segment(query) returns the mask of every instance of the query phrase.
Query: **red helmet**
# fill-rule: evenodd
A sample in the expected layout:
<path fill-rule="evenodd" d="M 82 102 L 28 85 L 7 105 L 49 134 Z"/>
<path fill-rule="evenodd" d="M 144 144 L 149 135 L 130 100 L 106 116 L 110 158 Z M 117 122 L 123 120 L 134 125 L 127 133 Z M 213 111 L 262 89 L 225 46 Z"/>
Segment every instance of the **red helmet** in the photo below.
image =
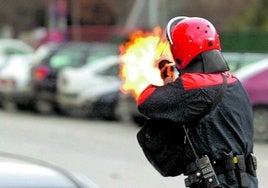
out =
<path fill-rule="evenodd" d="M 181 70 L 185 68 L 195 57 L 203 52 L 214 49 L 221 50 L 221 48 L 219 36 L 214 26 L 207 20 L 202 18 L 196 17 L 177 17 L 170 20 L 167 26 L 166 32 L 170 45 L 171 50 L 174 60 L 176 63 L 177 68 Z"/>

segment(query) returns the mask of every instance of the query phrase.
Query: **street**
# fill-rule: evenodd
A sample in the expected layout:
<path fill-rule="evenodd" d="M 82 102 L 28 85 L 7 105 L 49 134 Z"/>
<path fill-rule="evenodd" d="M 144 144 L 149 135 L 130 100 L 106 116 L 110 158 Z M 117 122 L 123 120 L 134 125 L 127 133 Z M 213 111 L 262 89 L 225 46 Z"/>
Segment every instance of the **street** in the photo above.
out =
<path fill-rule="evenodd" d="M 136 140 L 136 134 L 139 129 L 138 125 L 128 122 L 104 121 L 84 119 L 78 119 L 59 116 L 44 116 L 28 112 L 11 112 L 0 110 L 0 138 L 0 151 L 20 154 L 43 160 L 59 166 L 73 172 L 84 174 L 103 188 L 175 188 L 184 187 L 184 177 L 166 178 L 160 176 L 146 160 Z M 258 158 L 258 165 L 259 187 L 262 188 L 268 187 L 268 179 L 264 177 L 268 174 L 268 149 L 267 144 L 259 144 L 255 143 L 255 153 Z"/>

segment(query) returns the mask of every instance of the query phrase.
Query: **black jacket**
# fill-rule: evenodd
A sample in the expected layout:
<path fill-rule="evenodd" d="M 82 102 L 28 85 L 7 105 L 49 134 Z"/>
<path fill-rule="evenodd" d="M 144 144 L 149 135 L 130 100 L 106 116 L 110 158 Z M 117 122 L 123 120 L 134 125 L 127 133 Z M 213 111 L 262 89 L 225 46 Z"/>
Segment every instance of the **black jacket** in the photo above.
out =
<path fill-rule="evenodd" d="M 246 156 L 253 151 L 253 118 L 252 107 L 247 95 L 238 79 L 232 75 L 227 76 L 227 87 L 222 98 L 212 110 L 213 102 L 222 88 L 223 80 L 221 73 L 208 74 L 200 73 L 183 73 L 176 81 L 163 86 L 155 86 L 151 85 L 146 88 L 141 94 L 138 101 L 138 109 L 141 113 L 150 118 L 161 119 L 167 119 L 176 122 L 178 126 L 187 125 L 191 130 L 191 136 L 195 147 L 199 155 L 206 154 L 216 160 L 220 160 L 224 152 L 228 153 L 231 151 L 235 154 L 245 154 Z M 192 161 L 189 157 L 187 160 Z"/>

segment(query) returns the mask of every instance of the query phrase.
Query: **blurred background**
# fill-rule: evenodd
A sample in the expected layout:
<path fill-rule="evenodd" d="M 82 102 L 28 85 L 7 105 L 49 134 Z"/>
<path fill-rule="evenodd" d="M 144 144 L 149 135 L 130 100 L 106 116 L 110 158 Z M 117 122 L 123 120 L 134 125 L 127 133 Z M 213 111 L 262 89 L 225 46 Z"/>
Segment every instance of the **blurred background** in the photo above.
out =
<path fill-rule="evenodd" d="M 223 50 L 228 51 L 266 52 L 268 44 L 264 41 L 267 36 L 267 0 L 261 0 L 256 1 L 250 0 L 246 3 L 242 0 L 237 0 L 236 2 L 228 1 L 223 2 L 203 0 L 198 2 L 183 0 L 150 0 L 146 1 L 136 0 L 112 0 L 108 1 L 102 0 L 34 0 L 30 3 L 25 0 L 21 0 L 16 2 L 5 0 L 1 0 L 1 14 L 0 18 L 1 28 L 1 37 L 11 37 L 20 38 L 26 41 L 35 47 L 40 45 L 41 40 L 45 40 L 44 36 L 50 35 L 54 32 L 59 32 L 64 40 L 83 40 L 90 41 L 98 39 L 98 34 L 111 35 L 115 34 L 114 38 L 128 30 L 140 28 L 149 29 L 159 25 L 164 27 L 169 19 L 177 15 L 198 16 L 204 17 L 212 22 L 220 32 L 223 44 Z M 112 26 L 113 29 L 108 31 L 104 29 L 99 32 L 96 31 L 93 26 Z"/>
<path fill-rule="evenodd" d="M 259 165 L 260 187 L 268 187 L 268 182 L 263 175 L 268 172 L 267 147 L 268 131 L 268 0 L 232 1 L 206 0 L 89 0 L 0 0 L 0 138 L 0 151 L 39 159 L 62 167 L 68 172 L 77 172 L 85 175 L 102 187 L 124 188 L 139 187 L 183 187 L 183 177 L 163 178 L 154 170 L 146 160 L 136 140 L 136 134 L 145 119 L 137 110 L 134 97 L 130 94 L 121 91 L 122 80 L 119 76 L 121 63 L 119 46 L 128 41 L 131 34 L 138 30 L 150 33 L 156 26 L 164 29 L 169 19 L 178 15 L 203 17 L 211 21 L 219 32 L 221 40 L 223 53 L 232 70 L 241 81 L 249 95 L 254 112 L 255 138 L 255 151 L 259 159 Z"/>

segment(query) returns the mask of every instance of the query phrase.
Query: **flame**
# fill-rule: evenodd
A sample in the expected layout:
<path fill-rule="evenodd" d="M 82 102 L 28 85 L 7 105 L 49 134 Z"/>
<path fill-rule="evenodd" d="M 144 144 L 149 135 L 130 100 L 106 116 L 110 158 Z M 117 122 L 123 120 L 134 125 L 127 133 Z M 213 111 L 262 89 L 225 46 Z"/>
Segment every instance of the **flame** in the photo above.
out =
<path fill-rule="evenodd" d="M 119 75 L 123 82 L 121 89 L 122 93 L 131 93 L 136 100 L 140 93 L 150 84 L 159 85 L 157 86 L 163 85 L 163 81 L 160 76 L 160 72 L 158 66 L 157 60 L 164 56 L 172 60 L 172 56 L 170 51 L 169 44 L 165 37 L 162 37 L 163 33 L 161 27 L 155 27 L 152 32 L 144 32 L 140 30 L 135 31 L 129 36 L 129 40 L 125 43 L 121 44 L 119 48 L 120 54 L 120 58 L 122 63 L 120 67 L 120 71 Z"/>

